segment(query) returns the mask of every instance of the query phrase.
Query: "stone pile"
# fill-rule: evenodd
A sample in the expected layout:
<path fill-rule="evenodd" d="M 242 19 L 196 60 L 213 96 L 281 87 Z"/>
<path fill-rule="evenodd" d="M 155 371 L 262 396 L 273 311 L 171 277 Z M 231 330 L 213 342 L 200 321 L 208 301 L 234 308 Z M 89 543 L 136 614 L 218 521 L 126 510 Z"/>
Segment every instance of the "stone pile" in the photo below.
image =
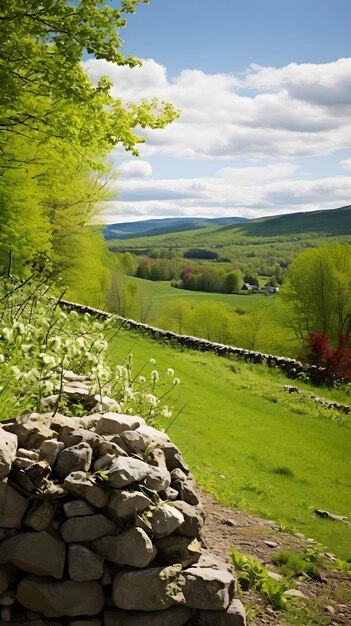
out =
<path fill-rule="evenodd" d="M 179 450 L 171 443 L 167 435 L 147 425 L 141 417 L 112 412 L 96 412 L 86 417 L 70 417 L 51 413 L 33 413 L 3 423 L 0 427 L 0 610 L 2 622 L 21 623 L 27 626 L 101 626 L 178 626 L 198 624 L 205 626 L 244 626 L 245 616 L 241 602 L 235 598 L 235 581 L 228 567 L 203 548 L 200 535 L 205 516 L 197 495 L 193 480 Z"/>

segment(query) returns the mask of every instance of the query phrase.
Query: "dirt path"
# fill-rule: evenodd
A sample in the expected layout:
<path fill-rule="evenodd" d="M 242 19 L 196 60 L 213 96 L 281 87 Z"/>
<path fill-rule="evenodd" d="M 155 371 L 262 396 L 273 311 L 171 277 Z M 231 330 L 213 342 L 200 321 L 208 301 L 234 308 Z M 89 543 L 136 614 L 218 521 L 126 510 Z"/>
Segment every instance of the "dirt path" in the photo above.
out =
<path fill-rule="evenodd" d="M 200 492 L 200 497 L 207 514 L 207 519 L 203 531 L 203 538 L 207 548 L 227 562 L 231 562 L 230 549 L 233 546 L 241 552 L 249 554 L 273 571 L 278 571 L 270 561 L 272 553 L 281 549 L 291 549 L 300 551 L 308 544 L 312 545 L 313 540 L 307 540 L 302 536 L 281 532 L 274 522 L 255 517 L 234 509 L 230 509 L 219 504 L 204 492 Z M 250 626 L 261 626 L 265 624 L 277 626 L 286 626 L 293 623 L 305 626 L 351 626 L 351 577 L 345 573 L 334 570 L 332 555 L 326 556 L 330 568 L 320 570 L 320 580 L 316 581 L 308 577 L 297 587 L 307 598 L 294 601 L 300 606 L 299 617 L 294 619 L 291 612 L 287 615 L 282 612 L 275 612 L 254 592 L 250 591 L 243 594 L 242 600 L 245 605 L 250 605 L 252 617 L 249 621 Z"/>

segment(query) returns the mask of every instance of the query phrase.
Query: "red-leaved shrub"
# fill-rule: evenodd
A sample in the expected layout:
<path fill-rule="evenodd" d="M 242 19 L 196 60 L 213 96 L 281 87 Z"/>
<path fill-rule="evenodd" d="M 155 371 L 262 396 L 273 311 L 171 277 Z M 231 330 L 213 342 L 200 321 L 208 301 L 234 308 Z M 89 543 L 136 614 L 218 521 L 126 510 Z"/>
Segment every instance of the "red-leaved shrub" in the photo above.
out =
<path fill-rule="evenodd" d="M 310 332 L 308 338 L 308 348 L 307 361 L 311 364 L 325 368 L 327 377 L 330 382 L 336 380 L 351 380 L 351 349 L 347 345 L 349 342 L 349 336 L 341 333 L 337 346 L 333 349 L 330 345 L 328 337 L 322 333 L 316 333 Z"/>

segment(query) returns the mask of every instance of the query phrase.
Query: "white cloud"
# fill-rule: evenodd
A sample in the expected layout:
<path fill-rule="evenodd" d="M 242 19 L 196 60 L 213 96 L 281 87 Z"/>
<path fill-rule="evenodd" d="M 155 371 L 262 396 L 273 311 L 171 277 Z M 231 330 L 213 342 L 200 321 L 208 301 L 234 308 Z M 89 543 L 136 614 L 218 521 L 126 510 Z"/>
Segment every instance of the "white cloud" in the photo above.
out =
<path fill-rule="evenodd" d="M 144 155 L 164 154 L 189 159 L 230 159 L 245 156 L 262 158 L 273 157 L 294 157 L 333 153 L 350 145 L 351 136 L 351 57 L 324 64 L 291 64 L 281 68 L 251 66 L 243 77 L 226 74 L 207 74 L 201 71 L 188 69 L 183 71 L 173 80 L 168 79 L 165 67 L 150 59 L 144 61 L 143 67 L 132 70 L 126 67 L 120 67 L 102 60 L 89 60 L 82 65 L 95 82 L 101 75 L 108 75 L 113 82 L 112 94 L 126 102 L 157 96 L 162 100 L 169 100 L 182 110 L 182 117 L 166 129 L 147 132 L 150 140 L 141 150 Z"/>
<path fill-rule="evenodd" d="M 348 158 L 339 162 L 341 168 L 346 169 L 351 169 L 351 157 L 349 158 Z"/>
<path fill-rule="evenodd" d="M 190 216 L 197 215 L 210 217 L 235 215 L 249 217 L 257 217 L 269 214 L 314 210 L 321 208 L 335 208 L 349 203 L 351 195 L 351 177 L 343 176 L 335 176 L 322 179 L 307 179 L 294 165 L 287 163 L 278 163 L 265 166 L 238 168 L 223 168 L 214 176 L 207 177 L 152 180 L 126 180 L 120 182 L 120 201 L 109 202 L 105 214 L 106 221 L 119 221 L 123 215 L 134 215 L 136 219 L 155 216 Z"/>
<path fill-rule="evenodd" d="M 118 167 L 118 171 L 120 175 L 125 178 L 143 178 L 148 177 L 152 175 L 152 168 L 151 164 L 147 161 L 143 160 L 133 160 L 124 162 Z"/>

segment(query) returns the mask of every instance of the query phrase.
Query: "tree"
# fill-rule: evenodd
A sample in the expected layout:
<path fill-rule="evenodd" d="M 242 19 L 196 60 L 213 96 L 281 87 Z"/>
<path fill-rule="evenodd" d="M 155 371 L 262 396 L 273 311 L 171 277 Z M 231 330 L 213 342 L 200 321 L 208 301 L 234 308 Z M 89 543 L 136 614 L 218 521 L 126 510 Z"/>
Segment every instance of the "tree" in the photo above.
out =
<path fill-rule="evenodd" d="M 82 69 L 81 63 L 83 52 L 131 68 L 141 64 L 138 60 L 121 52 L 120 30 L 126 26 L 126 16 L 134 11 L 142 0 L 122 0 L 119 9 L 110 8 L 108 0 L 7 0 L 0 5 L 0 273 L 6 266 L 9 252 L 13 251 L 15 272 L 20 276 L 26 276 L 34 265 L 46 258 L 55 279 L 62 278 L 73 289 L 78 276 L 82 289 L 79 293 L 87 293 L 88 282 L 92 285 L 89 298 L 100 288 L 107 288 L 102 239 L 87 226 L 93 215 L 102 208 L 108 185 L 106 156 L 119 144 L 134 155 L 138 155 L 137 145 L 145 141 L 139 129 L 162 128 L 179 115 L 169 103 L 159 103 L 156 99 L 124 105 L 110 94 L 111 82 L 103 77 L 95 86 Z"/>
<path fill-rule="evenodd" d="M 341 334 L 349 330 L 351 314 L 351 248 L 349 244 L 333 243 L 317 248 L 308 250 L 302 253 L 296 258 L 288 269 L 286 281 L 280 292 L 280 296 L 284 309 L 286 321 L 294 330 L 296 336 L 302 344 L 309 332 L 322 333 L 328 337 L 332 344 L 336 344 Z"/>
<path fill-rule="evenodd" d="M 239 271 L 233 271 L 228 273 L 225 277 L 225 291 L 228 293 L 238 292 L 240 290 L 241 282 L 241 275 Z"/>

